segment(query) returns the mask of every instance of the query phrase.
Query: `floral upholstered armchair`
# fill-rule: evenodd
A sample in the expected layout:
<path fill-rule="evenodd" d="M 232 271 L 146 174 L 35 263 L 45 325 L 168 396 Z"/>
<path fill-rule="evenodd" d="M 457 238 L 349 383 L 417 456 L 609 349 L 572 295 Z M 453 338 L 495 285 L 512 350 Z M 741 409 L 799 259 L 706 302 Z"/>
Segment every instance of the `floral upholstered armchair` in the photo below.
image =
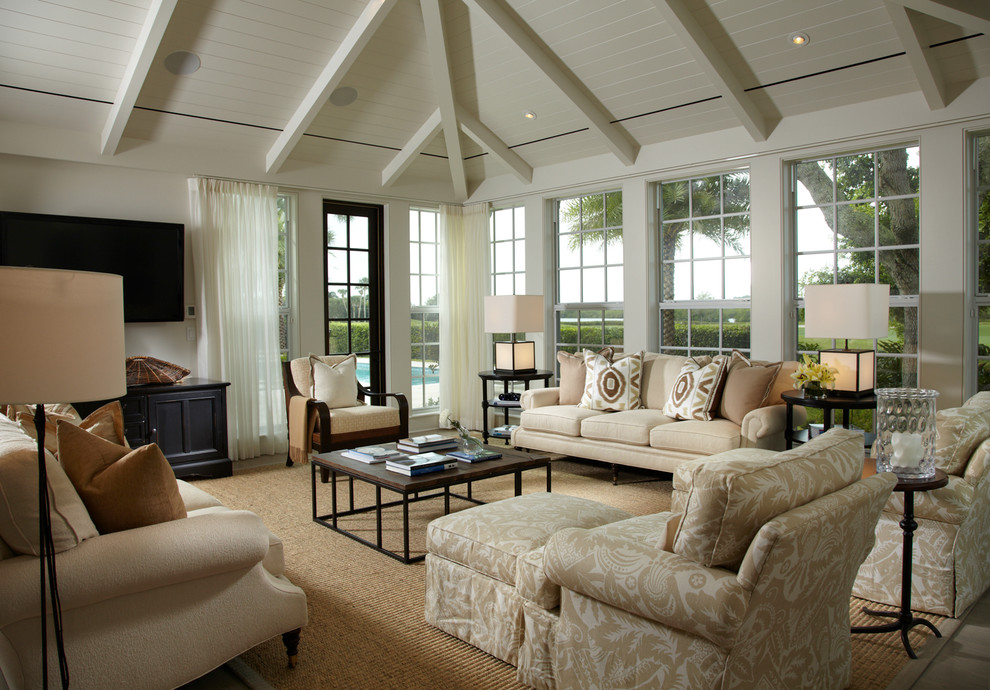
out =
<path fill-rule="evenodd" d="M 544 567 L 549 579 L 561 586 L 560 617 L 550 651 L 555 687 L 683 687 L 698 688 L 759 687 L 763 688 L 844 687 L 849 683 L 851 656 L 848 598 L 858 567 L 872 546 L 876 521 L 896 479 L 889 472 L 862 480 L 863 434 L 836 428 L 800 448 L 781 453 L 752 449 L 730 451 L 693 466 L 683 465 L 674 479 L 684 514 L 664 513 L 619 521 L 592 529 L 566 529 L 556 533 L 546 545 Z"/>
<path fill-rule="evenodd" d="M 948 473 L 948 485 L 937 490 L 915 493 L 914 514 L 918 527 L 913 537 L 911 608 L 957 618 L 990 587 L 990 556 L 986 550 L 990 535 L 990 392 L 979 392 L 960 407 L 941 410 L 936 414 L 936 466 Z M 903 532 L 899 524 L 903 517 L 903 493 L 895 492 L 888 501 L 877 525 L 876 544 L 859 571 L 853 591 L 857 597 L 899 606 L 901 598 Z"/>

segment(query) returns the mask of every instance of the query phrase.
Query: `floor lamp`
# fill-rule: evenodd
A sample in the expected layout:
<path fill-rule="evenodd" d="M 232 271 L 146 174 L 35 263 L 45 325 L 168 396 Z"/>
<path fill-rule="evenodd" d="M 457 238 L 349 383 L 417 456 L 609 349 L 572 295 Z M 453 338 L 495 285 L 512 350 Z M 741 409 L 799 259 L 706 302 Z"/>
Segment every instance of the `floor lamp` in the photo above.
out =
<path fill-rule="evenodd" d="M 0 313 L 6 334 L 0 340 L 0 400 L 7 404 L 36 404 L 34 417 L 38 447 L 39 562 L 40 566 L 42 677 L 48 682 L 48 629 L 47 604 L 51 602 L 53 627 L 62 687 L 68 687 L 69 676 L 64 650 L 53 545 L 45 451 L 45 403 L 94 401 L 122 397 L 126 392 L 122 278 L 118 275 L 30 268 L 0 267 Z"/>

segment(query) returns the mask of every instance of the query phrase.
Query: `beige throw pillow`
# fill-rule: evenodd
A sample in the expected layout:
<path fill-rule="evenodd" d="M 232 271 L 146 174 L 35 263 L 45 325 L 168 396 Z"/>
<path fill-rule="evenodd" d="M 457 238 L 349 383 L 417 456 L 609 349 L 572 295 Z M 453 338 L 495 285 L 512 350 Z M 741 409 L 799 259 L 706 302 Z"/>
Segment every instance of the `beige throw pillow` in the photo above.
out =
<path fill-rule="evenodd" d="M 665 415 L 676 419 L 710 421 L 713 417 L 724 380 L 728 357 L 719 354 L 706 364 L 701 364 L 697 360 L 689 358 L 682 366 L 663 411 Z"/>
<path fill-rule="evenodd" d="M 561 351 L 556 354 L 559 365 L 559 405 L 579 405 L 584 392 L 586 379 L 585 353 L 573 353 Z M 597 352 L 611 361 L 614 352 L 613 348 L 607 347 Z"/>
<path fill-rule="evenodd" d="M 356 406 L 360 404 L 357 398 L 356 355 L 351 355 L 346 357 L 338 363 L 332 365 L 325 362 L 315 355 L 310 355 L 310 363 L 312 368 L 313 384 L 313 398 L 324 402 L 332 409 Z"/>
<path fill-rule="evenodd" d="M 642 381 L 643 353 L 639 352 L 623 356 L 613 362 L 603 355 L 584 350 L 586 372 L 584 392 L 579 407 L 603 411 L 614 411 L 638 409 L 641 405 L 640 391 Z"/>
<path fill-rule="evenodd" d="M 725 381 L 720 399 L 719 416 L 741 425 L 743 419 L 749 412 L 762 406 L 769 395 L 783 362 L 760 364 L 751 361 L 741 352 L 734 350 L 728 363 Z"/>
<path fill-rule="evenodd" d="M 60 461 L 73 485 L 85 504 L 93 521 L 100 533 L 116 532 L 187 517 L 186 512 L 173 471 L 156 443 L 133 450 L 106 440 L 79 427 L 61 422 L 57 431 Z"/>
<path fill-rule="evenodd" d="M 0 539 L 17 553 L 36 556 L 40 555 L 38 496 L 38 460 L 37 441 L 27 436 L 13 420 L 0 415 Z M 56 554 L 74 547 L 84 540 L 99 535 L 93 523 L 84 504 L 62 468 L 50 453 L 46 452 L 45 457 L 54 548 Z"/>

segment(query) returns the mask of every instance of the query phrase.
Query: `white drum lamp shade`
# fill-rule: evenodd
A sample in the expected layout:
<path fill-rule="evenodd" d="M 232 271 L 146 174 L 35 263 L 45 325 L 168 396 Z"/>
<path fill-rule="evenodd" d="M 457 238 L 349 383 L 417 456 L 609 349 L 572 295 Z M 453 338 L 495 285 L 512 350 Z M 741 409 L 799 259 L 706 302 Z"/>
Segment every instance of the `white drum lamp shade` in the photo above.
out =
<path fill-rule="evenodd" d="M 819 358 L 821 363 L 837 369 L 834 394 L 861 397 L 873 393 L 876 368 L 875 349 L 849 349 L 848 340 L 871 340 L 888 336 L 889 284 L 838 284 L 806 286 L 804 291 L 805 307 L 805 337 L 846 339 L 846 347 L 819 350 Z"/>
<path fill-rule="evenodd" d="M 499 341 L 494 343 L 494 369 L 499 372 L 517 373 L 536 371 L 535 341 L 516 341 L 515 334 L 521 332 L 542 332 L 544 327 L 543 295 L 504 295 L 504 296 L 485 296 L 485 331 L 489 333 L 512 333 L 512 341 Z"/>

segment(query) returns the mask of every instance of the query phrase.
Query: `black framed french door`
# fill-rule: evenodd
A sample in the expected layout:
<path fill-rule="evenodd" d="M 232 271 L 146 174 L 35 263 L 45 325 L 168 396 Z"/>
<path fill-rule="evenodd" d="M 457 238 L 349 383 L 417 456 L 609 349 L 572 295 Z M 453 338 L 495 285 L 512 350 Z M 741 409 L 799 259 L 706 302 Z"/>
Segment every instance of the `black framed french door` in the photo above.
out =
<path fill-rule="evenodd" d="M 324 263 L 326 292 L 326 354 L 357 354 L 359 381 L 377 391 L 384 390 L 385 375 L 384 242 L 384 212 L 381 206 L 324 200 L 324 230 L 326 259 Z"/>

